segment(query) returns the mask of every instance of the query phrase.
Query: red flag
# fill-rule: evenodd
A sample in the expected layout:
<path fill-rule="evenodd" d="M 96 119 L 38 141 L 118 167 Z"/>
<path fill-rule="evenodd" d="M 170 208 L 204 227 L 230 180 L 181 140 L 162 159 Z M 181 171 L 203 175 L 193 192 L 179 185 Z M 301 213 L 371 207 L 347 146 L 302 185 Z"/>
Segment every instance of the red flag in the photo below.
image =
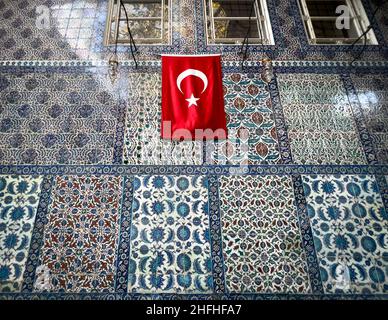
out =
<path fill-rule="evenodd" d="M 204 138 L 211 140 L 215 138 L 222 139 L 227 139 L 226 119 L 224 107 L 224 103 L 222 82 L 221 61 L 220 55 L 183 56 L 175 55 L 162 55 L 162 115 L 161 138 L 177 140 L 183 139 L 188 140 L 201 140 Z"/>

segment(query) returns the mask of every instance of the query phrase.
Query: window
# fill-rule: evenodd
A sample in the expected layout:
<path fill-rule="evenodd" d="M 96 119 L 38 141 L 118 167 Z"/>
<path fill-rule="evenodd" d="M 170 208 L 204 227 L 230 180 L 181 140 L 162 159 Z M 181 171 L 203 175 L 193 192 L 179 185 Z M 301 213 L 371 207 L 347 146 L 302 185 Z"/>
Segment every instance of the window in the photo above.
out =
<path fill-rule="evenodd" d="M 369 21 L 360 0 L 299 0 L 301 10 L 306 30 L 309 38 L 310 44 L 351 44 L 369 27 Z M 345 13 L 342 11 L 336 12 L 337 7 L 345 5 L 348 10 L 349 24 L 344 28 L 336 28 L 336 22 L 338 17 Z M 372 29 L 366 34 L 366 44 L 378 44 Z M 364 37 L 362 37 L 357 44 L 364 44 Z"/>
<path fill-rule="evenodd" d="M 267 6 L 265 0 L 205 0 L 205 10 L 207 33 L 208 44 L 241 44 L 248 33 L 249 44 L 274 44 L 273 38 Z"/>
<path fill-rule="evenodd" d="M 132 36 L 136 44 L 170 44 L 169 32 L 170 24 L 170 0 L 121 0 L 122 5 L 120 5 L 120 0 L 110 0 L 108 9 L 107 22 L 104 40 L 104 45 L 114 45 L 117 37 L 117 44 L 130 44 L 130 38 L 127 25 L 126 12 L 128 16 L 128 22 Z M 125 5 L 125 11 L 123 7 Z"/>

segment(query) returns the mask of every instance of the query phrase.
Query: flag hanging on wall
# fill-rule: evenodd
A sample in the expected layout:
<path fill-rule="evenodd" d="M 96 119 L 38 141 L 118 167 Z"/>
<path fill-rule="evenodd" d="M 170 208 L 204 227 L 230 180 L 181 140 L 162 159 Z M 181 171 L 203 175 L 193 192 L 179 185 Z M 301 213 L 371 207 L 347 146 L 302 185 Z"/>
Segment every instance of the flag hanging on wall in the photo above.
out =
<path fill-rule="evenodd" d="M 226 118 L 225 114 L 222 82 L 221 61 L 221 55 L 162 55 L 162 117 L 161 136 L 163 139 L 182 140 L 201 140 L 203 139 L 212 140 L 216 138 L 221 140 L 227 138 Z"/>

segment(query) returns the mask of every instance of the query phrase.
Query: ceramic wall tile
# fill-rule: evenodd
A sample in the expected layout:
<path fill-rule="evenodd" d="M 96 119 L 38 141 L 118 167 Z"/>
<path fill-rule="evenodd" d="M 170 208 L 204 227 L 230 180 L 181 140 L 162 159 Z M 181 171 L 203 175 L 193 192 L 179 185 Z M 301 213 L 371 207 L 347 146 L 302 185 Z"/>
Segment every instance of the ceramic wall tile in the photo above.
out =
<path fill-rule="evenodd" d="M 220 204 L 226 284 L 228 291 L 242 293 L 252 292 L 257 293 L 273 292 L 282 293 L 306 293 L 311 292 L 305 254 L 302 245 L 291 177 L 269 176 L 258 177 L 252 176 L 229 176 L 220 178 Z"/>
<path fill-rule="evenodd" d="M 388 217 L 375 178 L 369 175 L 360 176 L 352 175 L 343 176 L 325 175 L 316 175 L 312 176 L 303 176 L 305 194 L 307 201 L 307 208 L 312 227 L 315 246 L 320 266 L 321 279 L 326 293 L 355 293 L 388 292 L 388 278 L 387 269 L 388 261 L 387 240 L 385 235 L 388 228 Z"/>
<path fill-rule="evenodd" d="M 47 272 L 49 283 L 46 290 L 56 292 L 82 292 L 105 291 L 109 292 L 114 290 L 114 279 L 116 271 L 116 265 L 119 228 L 120 204 L 122 189 L 122 178 L 111 176 L 64 176 L 55 178 L 46 224 L 44 228 L 44 235 L 38 268 Z M 35 291 L 40 291 L 39 283 L 36 278 L 34 287 Z"/>
<path fill-rule="evenodd" d="M 294 162 L 300 164 L 364 164 L 366 161 L 352 113 L 345 89 L 338 75 L 312 74 L 278 74 L 278 80 L 280 95 Z"/>
<path fill-rule="evenodd" d="M 41 187 L 42 177 L 36 176 L 32 176 L 0 175 L 0 292 L 16 292 L 21 290 L 26 262 L 37 211 Z"/>
<path fill-rule="evenodd" d="M 134 193 L 132 209 L 132 216 L 128 292 L 199 293 L 207 293 L 212 292 L 213 285 L 211 256 L 210 251 L 207 178 L 202 176 L 139 176 L 134 179 Z"/>
<path fill-rule="evenodd" d="M 363 115 L 372 140 L 377 158 L 381 164 L 388 164 L 388 94 L 387 83 L 388 79 L 386 75 L 352 75 L 352 80 L 354 83 L 362 109 Z"/>

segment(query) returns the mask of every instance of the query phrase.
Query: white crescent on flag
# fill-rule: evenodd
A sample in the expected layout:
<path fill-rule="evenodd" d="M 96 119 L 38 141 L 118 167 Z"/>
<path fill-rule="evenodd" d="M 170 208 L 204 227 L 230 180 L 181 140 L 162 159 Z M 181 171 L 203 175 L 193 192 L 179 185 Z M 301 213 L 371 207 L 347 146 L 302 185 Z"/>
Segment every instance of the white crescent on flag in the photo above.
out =
<path fill-rule="evenodd" d="M 202 72 L 198 70 L 194 69 L 187 69 L 181 73 L 177 78 L 177 81 L 176 79 L 178 89 L 183 93 L 182 89 L 181 88 L 181 82 L 187 77 L 191 75 L 194 76 L 198 77 L 203 81 L 204 85 L 204 87 L 201 93 L 203 93 L 206 89 L 208 85 L 208 80 L 206 75 Z"/>

